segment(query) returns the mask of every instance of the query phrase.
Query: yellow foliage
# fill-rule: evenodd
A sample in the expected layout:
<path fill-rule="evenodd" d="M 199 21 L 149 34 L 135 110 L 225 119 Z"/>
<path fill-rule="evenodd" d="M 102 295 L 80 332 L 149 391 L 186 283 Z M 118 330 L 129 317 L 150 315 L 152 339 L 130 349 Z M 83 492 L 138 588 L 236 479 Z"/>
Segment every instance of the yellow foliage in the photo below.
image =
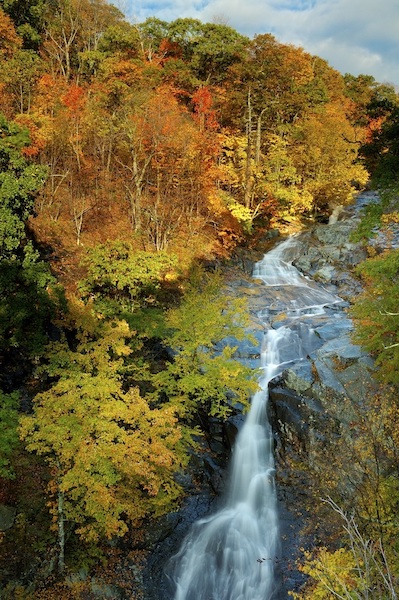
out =
<path fill-rule="evenodd" d="M 337 597 L 350 598 L 352 591 L 361 589 L 362 584 L 357 574 L 357 569 L 358 565 L 355 560 L 352 553 L 344 548 L 340 548 L 334 552 L 330 552 L 327 548 L 322 547 L 313 552 L 304 552 L 305 562 L 300 568 L 302 572 L 311 577 L 312 581 L 307 587 L 305 591 L 299 594 L 292 592 L 289 594 L 296 600 L 332 600 Z"/>
<path fill-rule="evenodd" d="M 394 223 L 399 223 L 399 211 L 395 211 L 385 214 L 383 214 L 381 218 L 381 222 L 385 224 Z"/>

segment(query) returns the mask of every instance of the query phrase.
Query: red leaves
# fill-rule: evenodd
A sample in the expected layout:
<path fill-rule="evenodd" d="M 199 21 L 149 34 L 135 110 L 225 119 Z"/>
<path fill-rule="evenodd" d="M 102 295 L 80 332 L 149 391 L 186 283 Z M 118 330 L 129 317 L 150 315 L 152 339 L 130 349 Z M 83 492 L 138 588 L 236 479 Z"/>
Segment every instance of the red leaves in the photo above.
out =
<path fill-rule="evenodd" d="M 63 103 L 71 112 L 76 114 L 80 112 L 84 106 L 85 102 L 85 92 L 83 88 L 77 85 L 71 85 L 66 93 L 61 99 Z"/>
<path fill-rule="evenodd" d="M 216 116 L 216 112 L 212 109 L 213 101 L 211 93 L 208 87 L 201 87 L 192 95 L 192 102 L 194 106 L 194 119 L 199 125 L 201 131 L 208 130 L 213 130 L 217 129 L 219 125 Z"/>

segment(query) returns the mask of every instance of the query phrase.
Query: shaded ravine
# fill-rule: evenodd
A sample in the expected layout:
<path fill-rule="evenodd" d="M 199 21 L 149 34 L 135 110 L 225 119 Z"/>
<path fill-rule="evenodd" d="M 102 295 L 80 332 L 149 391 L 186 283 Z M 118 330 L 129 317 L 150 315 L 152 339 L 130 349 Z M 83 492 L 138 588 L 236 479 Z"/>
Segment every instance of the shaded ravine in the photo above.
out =
<path fill-rule="evenodd" d="M 282 591 L 275 575 L 275 566 L 280 554 L 279 540 L 280 536 L 274 478 L 273 436 L 267 417 L 268 383 L 290 365 L 302 360 L 314 351 L 319 342 L 311 326 L 312 319 L 324 313 L 326 307 L 341 303 L 340 299 L 300 274 L 291 262 L 300 255 L 300 241 L 292 236 L 277 246 L 255 265 L 253 277 L 262 282 L 264 305 L 258 309 L 258 319 L 263 325 L 264 333 L 260 351 L 261 356 L 259 390 L 252 399 L 250 411 L 237 438 L 233 452 L 229 486 L 221 510 L 194 523 L 179 552 L 171 561 L 169 576 L 174 583 L 174 600 L 269 600 L 282 598 Z M 284 325 L 274 329 L 270 326 L 269 315 L 271 306 L 284 314 Z"/>

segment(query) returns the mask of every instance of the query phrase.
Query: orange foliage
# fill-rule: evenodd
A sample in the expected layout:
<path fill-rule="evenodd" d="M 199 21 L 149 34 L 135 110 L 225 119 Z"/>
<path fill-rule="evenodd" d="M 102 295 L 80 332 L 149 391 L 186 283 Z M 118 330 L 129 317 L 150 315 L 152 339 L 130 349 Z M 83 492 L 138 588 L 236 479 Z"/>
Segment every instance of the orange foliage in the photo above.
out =
<path fill-rule="evenodd" d="M 373 119 L 369 120 L 369 122 L 366 129 L 366 135 L 365 142 L 368 143 L 372 143 L 374 139 L 376 133 L 380 132 L 382 128 L 383 123 L 386 121 L 386 116 L 380 116 Z"/>
<path fill-rule="evenodd" d="M 182 58 L 183 53 L 181 47 L 178 43 L 170 41 L 169 39 L 165 39 L 160 42 L 159 48 L 159 52 L 161 56 L 165 57 L 163 61 L 173 58 Z"/>
<path fill-rule="evenodd" d="M 46 140 L 44 136 L 44 132 L 42 128 L 38 125 L 30 115 L 26 114 L 16 116 L 15 122 L 29 130 L 29 132 L 31 143 L 29 146 L 24 147 L 21 151 L 24 156 L 29 157 L 35 157 L 45 148 L 46 144 Z"/>
<path fill-rule="evenodd" d="M 9 16 L 0 8 L 0 54 L 3 58 L 7 58 L 11 57 L 16 50 L 22 46 L 22 41 L 16 32 L 13 22 Z"/>
<path fill-rule="evenodd" d="M 83 88 L 74 84 L 69 86 L 67 93 L 62 96 L 61 99 L 64 105 L 69 109 L 72 114 L 76 114 L 80 112 L 84 106 L 85 100 L 84 96 L 85 92 Z"/>
<path fill-rule="evenodd" d="M 192 95 L 192 100 L 194 107 L 194 118 L 199 125 L 201 131 L 208 130 L 216 130 L 219 126 L 216 116 L 216 111 L 212 109 L 213 103 L 213 99 L 210 91 L 208 87 L 201 87 Z"/>

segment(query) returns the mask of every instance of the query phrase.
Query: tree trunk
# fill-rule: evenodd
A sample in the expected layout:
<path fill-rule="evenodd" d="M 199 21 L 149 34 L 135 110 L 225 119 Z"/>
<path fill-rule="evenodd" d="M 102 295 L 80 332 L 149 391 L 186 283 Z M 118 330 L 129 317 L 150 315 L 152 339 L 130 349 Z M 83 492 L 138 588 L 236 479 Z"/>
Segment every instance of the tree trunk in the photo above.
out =
<path fill-rule="evenodd" d="M 65 566 L 65 541 L 64 518 L 64 496 L 62 491 L 58 488 L 58 504 L 57 508 L 58 516 L 58 542 L 59 548 L 58 565 L 58 569 L 59 573 L 63 573 Z"/>
<path fill-rule="evenodd" d="M 251 92 L 249 88 L 247 99 L 247 109 L 248 113 L 247 124 L 247 136 L 246 159 L 245 179 L 244 186 L 244 203 L 246 208 L 250 208 L 251 204 L 253 187 L 252 166 L 252 115 L 251 96 Z"/>

